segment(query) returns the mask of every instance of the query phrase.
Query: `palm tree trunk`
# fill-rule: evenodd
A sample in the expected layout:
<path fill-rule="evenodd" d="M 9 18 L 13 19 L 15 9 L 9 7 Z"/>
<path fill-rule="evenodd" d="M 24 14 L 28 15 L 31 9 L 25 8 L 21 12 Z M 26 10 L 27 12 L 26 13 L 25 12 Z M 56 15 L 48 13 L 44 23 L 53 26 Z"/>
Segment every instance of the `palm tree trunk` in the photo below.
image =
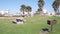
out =
<path fill-rule="evenodd" d="M 28 12 L 28 17 L 29 15 L 29 10 Z"/>
<path fill-rule="evenodd" d="M 58 17 L 59 15 L 59 7 L 58 9 Z"/>
<path fill-rule="evenodd" d="M 55 12 L 55 16 L 56 16 L 56 12 L 57 13 L 55 9 L 54 12 Z"/>
<path fill-rule="evenodd" d="M 40 10 L 41 9 L 40 13 L 42 16 L 43 12 L 43 8 L 41 6 Z"/>
<path fill-rule="evenodd" d="M 23 9 L 23 11 L 23 18 L 25 15 L 24 16 L 25 13 Z"/>

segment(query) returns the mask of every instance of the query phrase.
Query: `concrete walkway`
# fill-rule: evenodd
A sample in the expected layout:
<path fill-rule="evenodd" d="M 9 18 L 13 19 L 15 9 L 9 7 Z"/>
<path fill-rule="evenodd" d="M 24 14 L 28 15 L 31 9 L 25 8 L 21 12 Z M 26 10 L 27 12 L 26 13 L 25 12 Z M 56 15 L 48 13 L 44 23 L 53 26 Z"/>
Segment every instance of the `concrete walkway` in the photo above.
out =
<path fill-rule="evenodd" d="M 39 34 L 48 34 L 48 32 L 47 31 L 43 31 L 41 30 Z"/>

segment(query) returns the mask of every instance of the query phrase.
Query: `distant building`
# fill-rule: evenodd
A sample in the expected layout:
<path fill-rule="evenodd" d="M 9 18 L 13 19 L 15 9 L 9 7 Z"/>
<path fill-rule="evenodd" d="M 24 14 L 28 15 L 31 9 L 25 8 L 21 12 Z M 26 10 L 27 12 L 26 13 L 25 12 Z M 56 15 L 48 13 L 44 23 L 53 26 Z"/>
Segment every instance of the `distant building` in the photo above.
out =
<path fill-rule="evenodd" d="M 4 11 L 4 16 L 9 16 L 9 10 L 8 9 Z"/>
<path fill-rule="evenodd" d="M 4 10 L 6 11 L 0 11 L 0 15 L 7 16 L 9 16 L 9 10 Z"/>
<path fill-rule="evenodd" d="M 34 13 L 33 12 L 29 12 L 29 15 L 28 12 L 24 12 L 24 15 L 27 16 L 33 16 Z M 21 15 L 23 15 L 23 12 L 21 12 Z"/>
<path fill-rule="evenodd" d="M 20 17 L 22 15 L 20 14 L 13 14 L 10 16 L 16 17 Z"/>
<path fill-rule="evenodd" d="M 55 16 L 60 16 L 60 12 L 59 12 L 55 14 L 57 15 Z"/>
<path fill-rule="evenodd" d="M 1 13 L 3 16 L 4 12 L 5 11 L 0 11 L 0 15 Z"/>

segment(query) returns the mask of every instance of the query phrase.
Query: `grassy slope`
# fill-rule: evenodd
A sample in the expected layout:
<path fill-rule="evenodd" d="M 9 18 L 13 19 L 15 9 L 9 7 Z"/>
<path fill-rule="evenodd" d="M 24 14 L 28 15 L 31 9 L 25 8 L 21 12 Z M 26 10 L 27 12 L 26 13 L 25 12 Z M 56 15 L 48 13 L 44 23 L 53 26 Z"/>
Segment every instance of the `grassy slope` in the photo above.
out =
<path fill-rule="evenodd" d="M 47 20 L 50 20 L 55 19 L 59 22 L 57 24 L 53 26 L 54 28 L 53 27 L 53 32 L 49 34 L 59 34 L 60 32 L 60 26 L 59 28 L 60 24 L 60 17 L 52 17 L 40 16 L 35 16 L 33 17 L 29 18 L 31 17 L 24 18 L 26 19 L 26 23 L 28 24 L 20 24 L 16 25 L 18 24 L 14 24 L 10 21 L 12 20 L 0 20 L 0 34 L 39 34 L 39 31 L 43 28 L 50 28 L 50 25 L 47 24 Z"/>

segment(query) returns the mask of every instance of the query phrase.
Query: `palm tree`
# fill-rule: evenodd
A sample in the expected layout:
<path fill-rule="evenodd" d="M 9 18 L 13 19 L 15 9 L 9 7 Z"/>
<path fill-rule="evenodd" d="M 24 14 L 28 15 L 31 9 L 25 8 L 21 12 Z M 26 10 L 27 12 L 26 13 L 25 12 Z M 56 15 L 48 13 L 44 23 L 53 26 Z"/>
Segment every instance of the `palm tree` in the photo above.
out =
<path fill-rule="evenodd" d="M 56 0 L 57 4 L 57 12 L 59 12 L 60 0 Z"/>
<path fill-rule="evenodd" d="M 59 12 L 60 0 L 55 0 L 52 5 L 53 8 L 55 12 L 55 16 L 57 13 L 58 12 Z"/>
<path fill-rule="evenodd" d="M 22 4 L 20 9 L 23 13 L 23 17 L 24 16 L 26 8 L 26 7 L 23 3 L 23 6 Z"/>
<path fill-rule="evenodd" d="M 41 12 L 42 10 L 43 12 L 44 0 L 39 0 L 38 2 L 38 6 Z M 42 11 L 41 13 L 43 13 Z"/>
<path fill-rule="evenodd" d="M 26 7 L 28 14 L 30 14 L 28 13 L 32 11 L 32 8 L 29 6 Z"/>
<path fill-rule="evenodd" d="M 41 10 L 39 8 L 38 7 L 37 12 L 39 15 Z"/>
<path fill-rule="evenodd" d="M 57 10 L 56 1 L 54 1 L 52 5 L 52 6 L 54 10 L 56 15 Z"/>

